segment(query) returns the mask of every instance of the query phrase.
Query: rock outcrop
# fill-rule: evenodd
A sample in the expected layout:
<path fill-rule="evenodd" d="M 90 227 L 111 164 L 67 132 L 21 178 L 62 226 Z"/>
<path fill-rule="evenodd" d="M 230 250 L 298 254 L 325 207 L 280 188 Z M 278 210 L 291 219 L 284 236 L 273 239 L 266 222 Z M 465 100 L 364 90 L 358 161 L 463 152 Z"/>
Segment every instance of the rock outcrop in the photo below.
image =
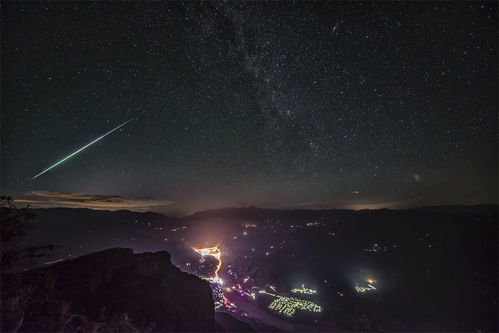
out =
<path fill-rule="evenodd" d="M 37 269 L 14 276 L 4 276 L 2 288 L 2 303 L 9 307 L 2 307 L 2 318 L 12 318 L 11 323 L 2 321 L 2 331 L 96 331 L 136 332 L 151 331 L 215 331 L 212 292 L 208 283 L 195 276 L 183 272 L 173 265 L 167 252 L 144 253 L 136 254 L 131 249 L 117 248 L 88 255 L 72 260 Z"/>

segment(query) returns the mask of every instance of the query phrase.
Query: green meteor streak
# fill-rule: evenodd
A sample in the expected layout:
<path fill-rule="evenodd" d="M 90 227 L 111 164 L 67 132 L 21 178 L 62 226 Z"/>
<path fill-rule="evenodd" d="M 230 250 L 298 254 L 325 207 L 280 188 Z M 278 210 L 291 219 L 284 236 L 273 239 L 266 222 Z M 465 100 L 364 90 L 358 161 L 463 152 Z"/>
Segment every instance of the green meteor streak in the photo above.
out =
<path fill-rule="evenodd" d="M 125 125 L 133 119 L 134 118 L 132 118 L 127 121 L 101 136 L 84 146 L 67 156 L 62 159 L 49 167 L 33 177 L 32 179 L 34 179 L 40 176 L 55 167 L 74 156 L 88 147 L 104 138 L 106 136 L 110 134 Z"/>

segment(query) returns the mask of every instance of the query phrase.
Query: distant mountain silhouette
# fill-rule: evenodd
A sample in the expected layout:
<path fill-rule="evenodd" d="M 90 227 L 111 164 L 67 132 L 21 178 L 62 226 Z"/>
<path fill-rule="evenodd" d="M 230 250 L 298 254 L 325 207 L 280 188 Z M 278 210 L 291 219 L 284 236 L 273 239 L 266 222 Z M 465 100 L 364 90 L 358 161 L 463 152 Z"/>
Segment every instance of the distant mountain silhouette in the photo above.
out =
<path fill-rule="evenodd" d="M 483 205 L 474 205 L 470 206 L 460 205 L 433 206 L 423 207 L 414 209 L 416 210 L 429 211 L 434 212 L 452 214 L 478 214 L 476 213 L 485 214 L 497 214 L 498 210 L 498 205 L 488 204 Z"/>
<path fill-rule="evenodd" d="M 25 240 L 26 243 L 37 243 L 41 242 L 53 244 L 58 247 L 47 260 L 64 259 L 70 259 L 81 255 L 103 250 L 108 248 L 119 247 L 134 248 L 137 252 L 168 250 L 168 245 L 156 231 L 160 228 L 169 228 L 177 219 L 152 212 L 111 211 L 95 210 L 80 208 L 75 209 L 69 208 L 50 208 L 48 209 L 32 209 L 36 216 L 33 222 L 35 229 L 28 234 Z"/>

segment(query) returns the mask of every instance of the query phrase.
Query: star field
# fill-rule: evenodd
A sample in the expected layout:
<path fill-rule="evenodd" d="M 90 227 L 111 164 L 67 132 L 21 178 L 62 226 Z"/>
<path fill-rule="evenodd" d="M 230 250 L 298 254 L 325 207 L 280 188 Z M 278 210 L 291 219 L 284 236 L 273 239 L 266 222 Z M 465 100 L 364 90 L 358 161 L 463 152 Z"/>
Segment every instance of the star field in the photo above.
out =
<path fill-rule="evenodd" d="M 176 202 L 165 210 L 189 212 L 207 208 L 247 205 L 278 207 L 341 208 L 392 208 L 442 204 L 497 203 L 497 6 L 490 2 L 379 3 L 369 2 L 139 2 L 129 3 L 107 2 L 41 3 L 3 2 L 2 7 L 2 190 L 15 194 L 38 190 L 109 195 L 154 197 Z M 80 155 L 32 182 L 31 177 L 69 152 L 132 117 L 137 119 Z"/>

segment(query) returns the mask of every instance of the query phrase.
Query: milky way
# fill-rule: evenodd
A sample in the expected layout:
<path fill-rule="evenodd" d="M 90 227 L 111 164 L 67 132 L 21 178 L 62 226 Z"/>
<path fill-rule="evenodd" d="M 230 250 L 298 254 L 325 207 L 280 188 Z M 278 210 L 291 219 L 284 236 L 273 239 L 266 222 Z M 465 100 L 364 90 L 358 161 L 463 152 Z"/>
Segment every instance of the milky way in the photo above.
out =
<path fill-rule="evenodd" d="M 33 3 L 11 2 L 2 5 L 2 182 L 4 190 L 15 195 L 36 190 L 112 195 L 153 197 L 174 201 L 181 212 L 213 207 L 251 205 L 274 207 L 345 208 L 407 207 L 440 204 L 471 204 L 496 202 L 497 166 L 497 7 L 493 3 L 449 2 L 431 3 L 239 2 Z M 61 152 L 74 150 L 74 141 L 81 142 L 132 116 L 140 116 L 122 137 L 108 137 L 105 144 L 72 159 L 56 172 L 42 176 L 35 186 L 29 182 L 33 171 L 44 169 L 47 160 L 57 160 Z"/>

